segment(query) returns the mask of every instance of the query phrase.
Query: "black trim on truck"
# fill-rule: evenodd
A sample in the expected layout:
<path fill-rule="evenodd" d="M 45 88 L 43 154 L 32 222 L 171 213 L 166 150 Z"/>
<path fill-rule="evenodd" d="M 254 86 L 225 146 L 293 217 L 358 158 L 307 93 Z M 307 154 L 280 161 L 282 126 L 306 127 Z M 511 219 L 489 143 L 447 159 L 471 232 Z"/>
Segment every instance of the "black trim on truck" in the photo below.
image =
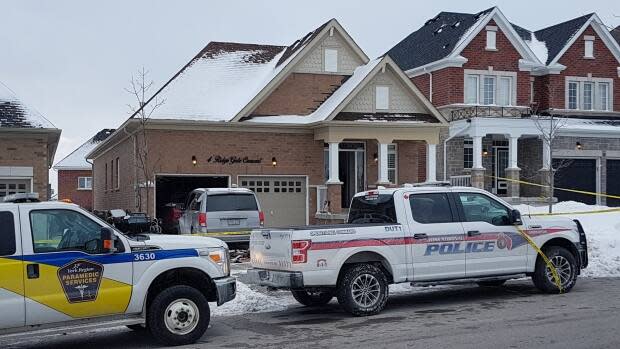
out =
<path fill-rule="evenodd" d="M 579 220 L 575 219 L 576 220 L 572 220 L 576 223 L 578 229 L 580 242 L 580 246 L 578 246 L 579 255 L 580 259 L 580 269 L 584 269 L 588 266 L 589 260 L 588 256 L 587 241 L 585 232 Z"/>
<path fill-rule="evenodd" d="M 304 287 L 303 276 L 302 272 L 295 272 L 277 271 L 253 268 L 255 269 L 248 269 L 246 277 L 248 282 L 252 284 L 257 284 L 263 286 L 267 286 L 276 288 L 295 289 L 300 289 Z"/>

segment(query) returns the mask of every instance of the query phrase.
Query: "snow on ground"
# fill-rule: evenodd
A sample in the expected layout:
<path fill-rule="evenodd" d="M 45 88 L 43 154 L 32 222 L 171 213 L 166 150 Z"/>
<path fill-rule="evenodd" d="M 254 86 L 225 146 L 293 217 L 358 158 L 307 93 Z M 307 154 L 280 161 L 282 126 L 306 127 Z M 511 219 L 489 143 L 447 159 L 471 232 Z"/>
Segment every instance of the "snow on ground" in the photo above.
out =
<path fill-rule="evenodd" d="M 554 213 L 566 213 L 565 217 L 579 220 L 582 224 L 587 236 L 589 253 L 589 266 L 582 273 L 581 277 L 620 277 L 620 212 L 597 213 L 587 214 L 573 214 L 573 212 L 583 212 L 609 209 L 609 207 L 583 204 L 576 202 L 564 202 L 554 205 Z M 293 298 L 289 291 L 271 291 L 264 287 L 250 286 L 238 280 L 237 285 L 237 295 L 234 300 L 219 307 L 212 304 L 212 313 L 216 316 L 229 316 L 247 313 L 280 311 L 292 306 L 300 306 Z M 390 294 L 400 294 L 430 292 L 445 288 L 462 287 L 447 285 L 424 287 L 414 287 L 407 284 L 390 285 Z M 520 210 L 523 215 L 547 212 L 547 207 L 536 207 L 525 205 L 519 205 L 515 207 Z M 241 266 L 237 265 L 237 270 L 233 270 L 233 275 L 240 277 L 245 273 L 245 269 L 248 265 Z"/>

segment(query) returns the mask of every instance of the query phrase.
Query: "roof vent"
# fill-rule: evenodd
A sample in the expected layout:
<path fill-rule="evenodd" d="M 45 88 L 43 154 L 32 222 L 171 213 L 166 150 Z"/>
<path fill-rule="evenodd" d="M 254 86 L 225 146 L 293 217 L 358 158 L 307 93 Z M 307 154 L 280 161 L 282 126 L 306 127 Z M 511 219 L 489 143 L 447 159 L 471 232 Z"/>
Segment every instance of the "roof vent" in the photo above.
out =
<path fill-rule="evenodd" d="M 459 27 L 461 23 L 461 21 L 457 21 L 451 25 L 453 26 L 451 27 L 455 28 Z"/>
<path fill-rule="evenodd" d="M 437 17 L 432 18 L 427 21 L 426 21 L 424 25 L 426 26 L 435 22 L 440 18 L 440 15 L 435 16 Z"/>
<path fill-rule="evenodd" d="M 436 35 L 442 32 L 443 30 L 446 26 L 445 24 L 442 24 L 439 28 L 434 31 L 434 35 Z"/>
<path fill-rule="evenodd" d="M 447 43 L 443 45 L 442 48 L 445 49 L 449 47 L 450 45 L 451 44 Z"/>

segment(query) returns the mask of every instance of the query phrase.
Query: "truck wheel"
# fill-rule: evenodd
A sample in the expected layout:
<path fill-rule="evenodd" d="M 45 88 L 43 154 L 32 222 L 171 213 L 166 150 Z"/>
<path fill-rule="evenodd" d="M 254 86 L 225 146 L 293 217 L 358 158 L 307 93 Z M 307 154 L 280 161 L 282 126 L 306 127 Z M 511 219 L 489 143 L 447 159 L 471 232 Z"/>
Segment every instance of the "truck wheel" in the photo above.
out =
<path fill-rule="evenodd" d="M 384 272 L 379 268 L 370 264 L 358 264 L 346 270 L 338 282 L 337 293 L 338 302 L 345 310 L 356 316 L 367 316 L 377 314 L 385 307 L 388 297 L 389 289 L 387 279 Z"/>
<path fill-rule="evenodd" d="M 160 292 L 152 301 L 147 311 L 147 327 L 155 338 L 159 341 L 167 345 L 185 345 L 194 343 L 201 338 L 208 327 L 210 319 L 210 311 L 207 299 L 202 293 L 193 287 L 182 285 L 176 285 L 168 288 Z"/>
<path fill-rule="evenodd" d="M 299 289 L 295 290 L 291 290 L 293 296 L 297 301 L 303 305 L 308 306 L 319 306 L 324 305 L 329 303 L 334 296 L 335 292 L 333 289 Z"/>
<path fill-rule="evenodd" d="M 568 292 L 572 289 L 576 282 L 577 276 L 577 265 L 575 257 L 570 251 L 565 248 L 558 246 L 551 246 L 544 251 L 547 257 L 554 265 L 560 278 L 562 288 L 562 292 Z M 560 291 L 555 283 L 552 273 L 542 258 L 538 258 L 536 264 L 535 271 L 532 276 L 533 284 L 540 290 L 546 293 L 558 293 Z"/>
<path fill-rule="evenodd" d="M 485 281 L 480 281 L 476 283 L 481 287 L 498 287 L 504 285 L 507 280 L 489 280 Z"/>

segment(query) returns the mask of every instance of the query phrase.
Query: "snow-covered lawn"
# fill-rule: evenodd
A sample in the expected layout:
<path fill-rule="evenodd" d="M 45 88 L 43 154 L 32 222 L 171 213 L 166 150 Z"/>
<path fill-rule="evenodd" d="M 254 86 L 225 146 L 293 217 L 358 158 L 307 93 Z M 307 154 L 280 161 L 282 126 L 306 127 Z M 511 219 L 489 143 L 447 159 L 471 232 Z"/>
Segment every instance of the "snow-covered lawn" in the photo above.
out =
<path fill-rule="evenodd" d="M 554 212 L 567 213 L 566 217 L 580 220 L 587 235 L 589 254 L 589 267 L 582 272 L 582 277 L 620 277 L 620 212 L 584 214 L 575 214 L 571 212 L 579 212 L 609 209 L 609 207 L 590 205 L 574 202 L 564 202 L 554 205 Z M 249 286 L 238 280 L 236 299 L 219 307 L 212 306 L 212 311 L 215 316 L 227 316 L 258 312 L 279 311 L 298 304 L 288 291 L 270 291 L 263 287 Z M 440 288 L 453 287 L 455 286 L 413 287 L 408 284 L 390 285 L 390 294 L 397 294 L 419 292 L 429 292 Z M 515 207 L 520 210 L 523 215 L 547 212 L 547 207 L 535 207 L 524 205 L 519 205 Z M 233 270 L 233 275 L 241 276 L 245 270 Z"/>

